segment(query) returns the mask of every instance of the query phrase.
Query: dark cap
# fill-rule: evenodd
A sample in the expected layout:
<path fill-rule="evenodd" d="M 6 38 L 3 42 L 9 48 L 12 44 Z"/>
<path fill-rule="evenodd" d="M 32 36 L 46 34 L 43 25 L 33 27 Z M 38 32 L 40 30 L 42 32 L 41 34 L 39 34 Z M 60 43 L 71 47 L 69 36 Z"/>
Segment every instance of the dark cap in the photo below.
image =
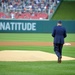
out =
<path fill-rule="evenodd" d="M 59 21 L 57 22 L 61 24 L 63 22 Z"/>

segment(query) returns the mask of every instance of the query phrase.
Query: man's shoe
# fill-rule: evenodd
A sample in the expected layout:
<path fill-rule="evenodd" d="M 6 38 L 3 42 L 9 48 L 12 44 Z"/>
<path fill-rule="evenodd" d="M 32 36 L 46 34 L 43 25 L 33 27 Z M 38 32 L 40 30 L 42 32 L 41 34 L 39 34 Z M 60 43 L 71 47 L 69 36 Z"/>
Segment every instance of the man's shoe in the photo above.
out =
<path fill-rule="evenodd" d="M 58 63 L 61 63 L 61 57 L 58 58 Z"/>

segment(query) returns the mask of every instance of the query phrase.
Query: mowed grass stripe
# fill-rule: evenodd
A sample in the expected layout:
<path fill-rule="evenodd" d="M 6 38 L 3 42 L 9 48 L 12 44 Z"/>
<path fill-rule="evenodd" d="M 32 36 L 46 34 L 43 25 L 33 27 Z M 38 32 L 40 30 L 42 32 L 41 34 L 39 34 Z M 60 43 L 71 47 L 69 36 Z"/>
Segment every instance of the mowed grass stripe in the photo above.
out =
<path fill-rule="evenodd" d="M 33 42 L 37 41 L 35 42 L 40 41 L 40 42 L 43 41 L 44 42 L 49 41 L 47 42 L 52 41 L 52 39 L 51 34 L 47 34 L 39 33 L 0 33 L 0 41 L 27 41 L 25 42 L 29 41 L 27 42 L 32 41 L 30 42 L 35 41 Z"/>
<path fill-rule="evenodd" d="M 29 34 L 25 33 L 0 33 L 0 41 L 17 41 L 30 42 L 53 42 L 53 36 L 52 38 L 51 33 L 27 33 Z M 75 42 L 75 34 L 67 34 L 67 39 L 66 37 L 65 42 Z"/>
<path fill-rule="evenodd" d="M 64 61 L 60 64 L 56 63 L 58 62 L 53 62 L 49 61 L 51 62 L 0 62 L 0 74 L 3 75 L 18 75 L 16 74 L 21 75 L 75 75 L 75 61 Z"/>

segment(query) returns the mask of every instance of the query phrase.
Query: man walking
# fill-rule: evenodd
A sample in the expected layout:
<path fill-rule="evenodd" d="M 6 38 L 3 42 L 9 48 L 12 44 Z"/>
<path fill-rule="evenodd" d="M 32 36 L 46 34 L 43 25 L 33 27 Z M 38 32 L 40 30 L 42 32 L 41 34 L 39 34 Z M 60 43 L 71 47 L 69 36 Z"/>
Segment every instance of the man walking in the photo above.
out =
<path fill-rule="evenodd" d="M 54 51 L 56 54 L 58 58 L 58 63 L 61 63 L 62 54 L 62 50 L 64 42 L 64 38 L 67 36 L 66 31 L 66 29 L 62 26 L 62 22 L 60 21 L 58 21 L 57 26 L 55 26 L 53 30 L 52 35 L 54 38 Z"/>

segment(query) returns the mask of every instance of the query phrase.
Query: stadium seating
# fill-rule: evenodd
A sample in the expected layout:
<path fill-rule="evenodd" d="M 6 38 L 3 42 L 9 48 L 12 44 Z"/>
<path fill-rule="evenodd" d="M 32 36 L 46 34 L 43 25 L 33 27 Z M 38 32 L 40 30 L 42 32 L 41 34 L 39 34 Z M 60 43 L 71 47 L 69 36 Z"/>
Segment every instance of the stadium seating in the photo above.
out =
<path fill-rule="evenodd" d="M 48 19 L 48 16 L 50 12 L 49 11 L 53 9 L 54 6 L 55 8 L 56 2 L 59 0 L 54 1 L 56 0 L 1 0 L 0 5 L 0 18 L 4 18 L 17 19 Z"/>
<path fill-rule="evenodd" d="M 0 12 L 0 18 L 9 18 L 9 16 L 2 12 Z"/>

